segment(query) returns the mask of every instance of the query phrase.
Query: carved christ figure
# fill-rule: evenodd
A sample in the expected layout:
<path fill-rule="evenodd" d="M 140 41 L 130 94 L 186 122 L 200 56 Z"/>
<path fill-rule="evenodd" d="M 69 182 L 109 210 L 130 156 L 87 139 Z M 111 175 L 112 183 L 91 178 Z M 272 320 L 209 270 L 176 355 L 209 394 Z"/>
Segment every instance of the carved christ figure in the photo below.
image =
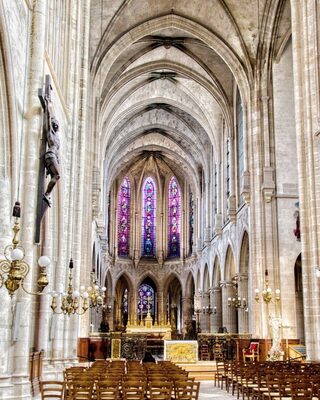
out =
<path fill-rule="evenodd" d="M 52 115 L 52 108 L 50 100 L 45 96 L 46 111 L 47 117 L 47 129 L 46 136 L 47 146 L 47 150 L 44 156 L 44 160 L 46 171 L 46 176 L 50 175 L 50 180 L 47 187 L 46 191 L 43 195 L 43 199 L 50 208 L 51 206 L 51 193 L 56 183 L 60 178 L 60 170 L 59 163 L 60 165 L 59 154 L 60 143 L 59 134 L 59 123 Z"/>

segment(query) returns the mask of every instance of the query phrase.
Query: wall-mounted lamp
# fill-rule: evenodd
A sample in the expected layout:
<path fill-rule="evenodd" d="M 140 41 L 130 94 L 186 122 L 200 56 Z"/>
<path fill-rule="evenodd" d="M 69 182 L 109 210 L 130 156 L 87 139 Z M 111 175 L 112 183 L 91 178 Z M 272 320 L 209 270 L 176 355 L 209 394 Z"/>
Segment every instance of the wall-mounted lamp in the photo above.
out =
<path fill-rule="evenodd" d="M 18 234 L 20 230 L 19 220 L 20 216 L 20 203 L 16 201 L 13 211 L 13 215 L 15 218 L 15 222 L 12 229 L 14 233 L 12 243 L 4 248 L 4 255 L 5 259 L 0 262 L 0 288 L 4 285 L 8 291 L 11 297 L 20 286 L 27 294 L 38 295 L 42 295 L 43 290 L 48 284 L 46 268 L 50 263 L 50 259 L 46 256 L 41 256 L 38 261 L 40 269 L 40 275 L 37 282 L 38 288 L 38 292 L 29 292 L 24 286 L 24 281 L 30 270 L 29 264 L 24 260 L 25 254 L 25 249 L 20 245 L 20 241 L 18 238 Z"/>

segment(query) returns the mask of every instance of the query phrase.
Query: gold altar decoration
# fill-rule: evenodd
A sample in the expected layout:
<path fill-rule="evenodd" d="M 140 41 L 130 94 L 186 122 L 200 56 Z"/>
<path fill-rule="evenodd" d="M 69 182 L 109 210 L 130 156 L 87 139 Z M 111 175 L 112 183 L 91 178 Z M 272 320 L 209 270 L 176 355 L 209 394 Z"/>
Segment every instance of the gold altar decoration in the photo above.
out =
<path fill-rule="evenodd" d="M 198 345 L 197 341 L 164 341 L 164 360 L 171 361 L 177 363 L 196 363 L 198 360 Z"/>

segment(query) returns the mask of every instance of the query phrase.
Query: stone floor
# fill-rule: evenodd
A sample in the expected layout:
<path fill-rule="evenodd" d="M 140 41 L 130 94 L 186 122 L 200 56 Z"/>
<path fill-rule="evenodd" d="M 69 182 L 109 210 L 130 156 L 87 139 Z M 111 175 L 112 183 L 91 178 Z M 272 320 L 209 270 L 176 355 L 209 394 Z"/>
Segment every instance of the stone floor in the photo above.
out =
<path fill-rule="evenodd" d="M 214 387 L 214 385 L 213 381 L 201 381 L 200 384 L 200 389 L 199 400 L 212 400 L 210 399 L 218 400 L 231 399 L 235 399 L 237 398 L 228 393 L 224 390 L 219 389 L 221 388 Z"/>

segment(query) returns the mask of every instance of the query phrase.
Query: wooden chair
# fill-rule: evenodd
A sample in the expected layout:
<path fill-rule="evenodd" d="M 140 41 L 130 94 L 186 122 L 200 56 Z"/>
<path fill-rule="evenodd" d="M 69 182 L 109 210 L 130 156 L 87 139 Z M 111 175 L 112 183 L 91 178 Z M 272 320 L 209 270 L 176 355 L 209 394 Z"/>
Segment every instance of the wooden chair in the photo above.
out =
<path fill-rule="evenodd" d="M 259 342 L 251 342 L 248 349 L 243 349 L 243 361 L 246 362 L 247 360 L 252 361 L 259 361 Z"/>
<path fill-rule="evenodd" d="M 123 400 L 144 400 L 146 388 L 146 384 L 143 382 L 124 381 L 122 384 L 122 396 Z"/>
<path fill-rule="evenodd" d="M 167 381 L 163 380 L 165 381 L 150 381 L 148 387 L 148 394 L 149 394 L 148 398 L 151 400 L 171 400 L 172 392 L 172 382 Z"/>
<path fill-rule="evenodd" d="M 94 382 L 93 380 L 83 379 L 79 379 L 72 382 L 72 392 L 71 399 L 74 400 L 87 400 L 92 398 L 92 397 Z"/>
<path fill-rule="evenodd" d="M 204 361 L 206 360 L 210 360 L 210 357 L 209 348 L 208 344 L 202 344 L 200 348 L 200 359 Z"/>
<path fill-rule="evenodd" d="M 99 400 L 113 400 L 118 399 L 119 395 L 119 382 L 114 380 L 102 380 L 97 382 L 96 389 L 96 399 Z"/>
<path fill-rule="evenodd" d="M 41 400 L 47 399 L 64 399 L 65 393 L 65 389 L 66 385 L 65 381 L 49 380 L 45 381 L 41 381 L 40 384 Z"/>
<path fill-rule="evenodd" d="M 224 357 L 223 356 L 223 351 L 222 344 L 216 343 L 213 348 L 213 357 L 216 362 L 223 361 Z"/>
<path fill-rule="evenodd" d="M 199 392 L 200 382 L 188 381 L 176 381 L 175 384 L 175 399 L 178 400 L 198 400 L 199 394 Z"/>
<path fill-rule="evenodd" d="M 290 383 L 291 399 L 294 400 L 305 400 L 312 399 L 313 397 L 313 384 L 310 382 L 292 382 Z"/>
<path fill-rule="evenodd" d="M 216 369 L 214 377 L 214 384 L 215 388 L 216 386 L 220 387 L 221 384 L 221 389 L 223 389 L 223 378 L 225 371 L 225 367 L 224 362 L 216 362 Z"/>

